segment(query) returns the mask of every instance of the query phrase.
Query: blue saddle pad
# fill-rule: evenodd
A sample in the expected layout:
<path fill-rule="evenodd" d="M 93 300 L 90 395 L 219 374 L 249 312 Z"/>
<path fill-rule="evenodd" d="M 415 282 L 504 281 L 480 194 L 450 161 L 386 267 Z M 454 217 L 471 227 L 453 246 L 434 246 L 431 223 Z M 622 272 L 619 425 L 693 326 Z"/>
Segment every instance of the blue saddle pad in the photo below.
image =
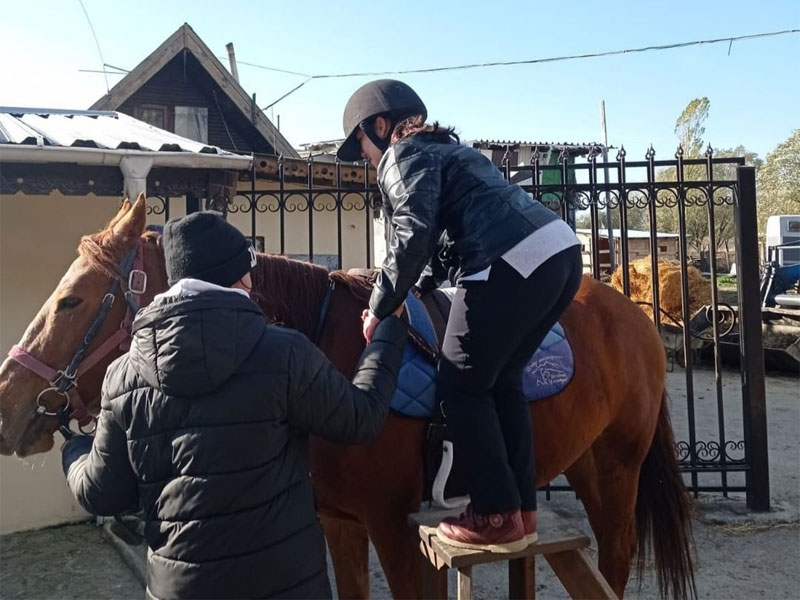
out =
<path fill-rule="evenodd" d="M 561 323 L 557 323 L 550 331 L 525 368 L 523 374 L 523 391 L 530 402 L 552 396 L 562 391 L 571 380 L 574 374 L 574 362 L 572 350 Z M 425 359 L 410 342 L 405 348 L 402 367 L 399 372 L 397 389 L 391 404 L 392 410 L 403 415 L 415 418 L 429 418 L 433 416 L 436 398 L 435 380 L 436 376 L 436 368 Z M 421 301 L 410 293 L 405 304 L 411 326 L 431 345 L 435 347 L 436 341 L 433 325 L 425 308 Z"/>
<path fill-rule="evenodd" d="M 524 369 L 523 374 L 523 391 L 530 402 L 552 396 L 562 391 L 570 382 L 574 374 L 574 360 L 572 350 L 561 323 L 556 323 L 551 329 Z"/>
<path fill-rule="evenodd" d="M 402 365 L 398 374 L 398 385 L 391 404 L 391 409 L 406 416 L 418 418 L 428 418 L 432 416 L 435 403 L 436 388 L 435 384 L 436 374 L 436 367 L 424 358 L 414 345 L 409 342 L 405 347 Z M 422 302 L 413 295 L 409 293 L 405 304 L 410 326 L 414 328 L 425 340 L 431 347 L 436 347 L 436 338 L 433 324 Z"/>

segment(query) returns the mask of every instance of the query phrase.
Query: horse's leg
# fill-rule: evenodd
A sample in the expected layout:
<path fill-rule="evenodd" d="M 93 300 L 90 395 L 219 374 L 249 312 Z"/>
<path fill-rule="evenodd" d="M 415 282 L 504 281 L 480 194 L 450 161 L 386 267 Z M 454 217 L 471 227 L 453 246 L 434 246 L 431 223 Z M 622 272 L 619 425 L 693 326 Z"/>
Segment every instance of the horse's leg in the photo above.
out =
<path fill-rule="evenodd" d="M 367 530 L 377 553 L 393 597 L 397 599 L 421 597 L 421 566 L 418 535 L 409 525 L 407 519 L 409 514 L 419 509 L 411 507 L 401 510 L 389 503 L 385 506 L 372 511 L 367 515 Z"/>
<path fill-rule="evenodd" d="M 602 507 L 602 500 L 599 487 L 599 477 L 591 448 L 589 448 L 575 463 L 565 470 L 565 474 L 569 483 L 582 503 L 587 514 L 591 528 L 598 542 L 603 534 Z"/>
<path fill-rule="evenodd" d="M 336 583 L 339 599 L 369 599 L 368 540 L 366 528 L 355 521 L 325 516 L 323 515 L 321 519 L 335 573 Z"/>
<path fill-rule="evenodd" d="M 635 511 L 640 469 L 650 441 L 639 440 L 640 443 L 630 443 L 625 434 L 618 430 L 607 430 L 595 443 L 592 447 L 598 478 L 599 495 L 602 499 L 600 532 L 598 536 L 598 557 L 599 569 L 619 598 L 623 597 L 636 549 L 636 534 Z"/>

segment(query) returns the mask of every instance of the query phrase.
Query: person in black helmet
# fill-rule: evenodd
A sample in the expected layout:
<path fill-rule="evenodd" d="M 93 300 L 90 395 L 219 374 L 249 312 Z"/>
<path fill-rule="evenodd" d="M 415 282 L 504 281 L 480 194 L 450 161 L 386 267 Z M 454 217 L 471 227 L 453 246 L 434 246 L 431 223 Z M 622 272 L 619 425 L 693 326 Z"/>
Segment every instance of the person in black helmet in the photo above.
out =
<path fill-rule="evenodd" d="M 441 352 L 437 388 L 454 442 L 467 461 L 470 504 L 459 518 L 445 520 L 438 528 L 438 536 L 452 545 L 501 552 L 516 552 L 536 540 L 536 482 L 530 416 L 522 388 L 522 369 L 577 292 L 583 272 L 579 242 L 568 225 L 517 186 L 507 182 L 496 167 L 480 152 L 462 145 L 452 129 L 426 124 L 427 110 L 419 96 L 405 82 L 378 79 L 359 88 L 347 102 L 343 119 L 346 138 L 337 153 L 341 161 L 367 160 L 377 168 L 384 210 L 391 224 L 390 244 L 363 318 L 363 331 L 368 343 L 378 323 L 399 308 L 410 290 L 422 294 L 440 285 L 450 273 L 457 287 Z"/>

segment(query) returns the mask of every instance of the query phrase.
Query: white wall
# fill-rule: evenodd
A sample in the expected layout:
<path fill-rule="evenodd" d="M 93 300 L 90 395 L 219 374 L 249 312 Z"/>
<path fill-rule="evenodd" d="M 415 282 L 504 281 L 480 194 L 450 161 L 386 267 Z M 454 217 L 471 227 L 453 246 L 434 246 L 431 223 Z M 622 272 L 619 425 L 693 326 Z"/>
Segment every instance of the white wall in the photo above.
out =
<path fill-rule="evenodd" d="M 0 352 L 5 354 L 21 337 L 28 324 L 52 291 L 76 255 L 76 249 L 81 235 L 100 230 L 117 213 L 120 198 L 74 197 L 56 195 L 44 196 L 0 195 Z M 24 462 L 16 458 L 0 456 L 0 534 L 81 519 L 86 516 L 73 500 L 61 470 L 59 446 L 62 440 L 57 436 L 56 446 L 50 453 L 29 458 Z"/>

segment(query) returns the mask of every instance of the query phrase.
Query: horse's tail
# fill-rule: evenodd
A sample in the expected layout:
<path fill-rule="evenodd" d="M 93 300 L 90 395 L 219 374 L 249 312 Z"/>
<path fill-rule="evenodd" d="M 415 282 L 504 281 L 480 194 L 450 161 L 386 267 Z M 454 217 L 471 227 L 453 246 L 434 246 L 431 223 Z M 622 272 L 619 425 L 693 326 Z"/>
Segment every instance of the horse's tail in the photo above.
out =
<path fill-rule="evenodd" d="M 667 405 L 667 396 L 664 390 L 657 424 L 652 444 L 641 467 L 635 513 L 638 544 L 637 568 L 640 580 L 650 551 L 653 552 L 660 594 L 662 598 L 696 598 L 692 551 L 691 500 L 680 473 L 675 453 L 673 431 Z"/>

